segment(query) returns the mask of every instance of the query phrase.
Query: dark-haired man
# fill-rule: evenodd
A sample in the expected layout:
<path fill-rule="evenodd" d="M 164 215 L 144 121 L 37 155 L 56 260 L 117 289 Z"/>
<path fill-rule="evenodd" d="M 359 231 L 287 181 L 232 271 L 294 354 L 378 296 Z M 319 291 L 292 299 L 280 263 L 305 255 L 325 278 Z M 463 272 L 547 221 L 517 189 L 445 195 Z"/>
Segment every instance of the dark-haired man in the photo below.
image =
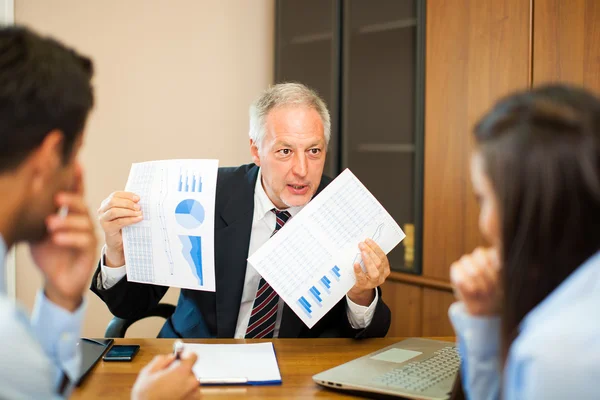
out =
<path fill-rule="evenodd" d="M 80 355 L 77 349 L 85 305 L 83 296 L 95 264 L 97 243 L 92 222 L 83 198 L 83 175 L 76 158 L 82 143 L 86 119 L 93 104 L 92 81 L 92 62 L 54 40 L 41 37 L 23 27 L 0 28 L 0 194 L 0 276 L 4 275 L 4 260 L 8 249 L 18 242 L 30 242 L 33 259 L 44 277 L 44 287 L 38 293 L 31 320 L 5 295 L 3 284 L 0 290 L 0 399 L 44 399 L 65 396 L 79 375 Z M 182 398 L 198 392 L 198 384 L 191 370 L 195 357 L 174 364 L 173 357 L 158 357 L 141 374 L 134 391 L 134 398 L 171 398 Z"/>

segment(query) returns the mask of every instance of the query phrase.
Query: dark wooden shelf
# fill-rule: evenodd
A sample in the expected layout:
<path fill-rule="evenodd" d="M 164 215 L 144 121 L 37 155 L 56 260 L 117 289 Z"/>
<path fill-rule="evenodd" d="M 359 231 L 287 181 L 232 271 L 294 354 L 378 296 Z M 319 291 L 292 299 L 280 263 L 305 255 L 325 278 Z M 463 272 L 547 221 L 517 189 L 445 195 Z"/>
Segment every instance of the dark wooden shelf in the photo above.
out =
<path fill-rule="evenodd" d="M 391 153 L 415 153 L 415 144 L 397 144 L 375 143 L 369 143 L 367 144 L 361 144 L 356 147 L 356 150 L 360 152 Z"/>
<path fill-rule="evenodd" d="M 378 23 L 374 24 L 364 25 L 358 28 L 357 31 L 359 34 L 363 34 L 376 33 L 390 31 L 412 27 L 417 27 L 417 19 L 404 19 L 400 20 Z"/>
<path fill-rule="evenodd" d="M 334 35 L 330 32 L 321 32 L 319 33 L 307 34 L 294 36 L 290 39 L 289 44 L 295 44 L 293 45 L 302 44 L 316 43 L 318 42 L 331 41 Z"/>

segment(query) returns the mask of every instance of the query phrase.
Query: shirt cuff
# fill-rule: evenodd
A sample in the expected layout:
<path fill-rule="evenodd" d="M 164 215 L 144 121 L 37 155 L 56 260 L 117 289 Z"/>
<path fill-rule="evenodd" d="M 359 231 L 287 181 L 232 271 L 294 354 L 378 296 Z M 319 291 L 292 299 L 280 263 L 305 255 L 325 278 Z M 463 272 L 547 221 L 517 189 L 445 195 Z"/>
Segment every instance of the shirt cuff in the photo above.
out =
<path fill-rule="evenodd" d="M 70 381 L 73 383 L 79 378 L 81 359 L 81 355 L 78 347 L 78 343 L 80 339 L 85 310 L 87 301 L 84 298 L 79 308 L 72 313 L 53 303 L 46 297 L 42 289 L 37 294 L 32 316 L 32 326 L 41 345 L 46 353 L 56 366 L 69 377 Z M 59 372 L 57 379 L 57 384 L 62 374 Z"/>
<path fill-rule="evenodd" d="M 111 288 L 119 282 L 122 278 L 126 276 L 126 266 L 119 267 L 115 268 L 107 267 L 105 263 L 105 258 L 106 246 L 104 246 L 101 253 L 101 269 L 98 278 L 97 286 L 103 288 L 101 289 L 107 290 Z"/>
<path fill-rule="evenodd" d="M 499 352 L 500 342 L 500 334 L 501 322 L 499 316 L 493 317 L 478 317 L 470 315 L 467 311 L 463 302 L 454 302 L 449 309 L 449 316 L 454 328 L 459 341 L 468 348 L 469 354 L 483 356 Z"/>
<path fill-rule="evenodd" d="M 372 320 L 378 300 L 378 290 L 374 288 L 375 292 L 375 297 L 371 304 L 368 307 L 356 304 L 346 295 L 347 305 L 346 312 L 347 310 L 347 317 L 350 324 L 354 329 L 363 329 L 369 326 Z"/>

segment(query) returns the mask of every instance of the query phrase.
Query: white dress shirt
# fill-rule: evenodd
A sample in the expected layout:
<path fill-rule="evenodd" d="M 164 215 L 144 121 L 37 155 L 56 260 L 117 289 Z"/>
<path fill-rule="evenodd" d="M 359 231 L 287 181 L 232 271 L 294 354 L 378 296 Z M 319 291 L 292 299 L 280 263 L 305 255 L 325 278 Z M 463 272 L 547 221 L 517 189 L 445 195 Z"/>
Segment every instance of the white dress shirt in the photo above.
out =
<path fill-rule="evenodd" d="M 248 257 L 249 257 L 265 243 L 270 239 L 276 226 L 276 216 L 271 210 L 276 208 L 265 192 L 261 182 L 261 172 L 259 168 L 254 194 L 254 210 Z M 247 265 L 244 285 L 234 338 L 244 338 L 246 333 L 259 283 L 261 278 L 260 274 L 248 263 Z M 361 329 L 366 327 L 371 323 L 378 299 L 378 294 L 376 290 L 375 300 L 367 307 L 359 305 L 353 302 L 346 296 L 347 304 L 347 316 L 352 328 Z M 113 286 L 127 274 L 125 266 L 114 268 L 106 267 L 102 261 L 100 278 L 103 289 L 108 289 Z M 274 334 L 274 338 L 278 337 L 281 323 L 283 307 L 284 302 L 280 297 Z M 292 207 L 287 209 L 292 218 L 304 207 Z M 101 258 L 104 260 L 105 249 Z"/>
<path fill-rule="evenodd" d="M 78 346 L 84 314 L 85 303 L 72 313 L 59 307 L 47 299 L 42 290 L 38 292 L 31 319 L 14 302 L 6 296 L 3 286 L 0 290 L 0 358 L 1 362 L 0 373 L 0 399 L 38 399 L 59 398 L 58 389 L 64 372 L 73 383 L 78 379 L 81 361 L 81 356 Z M 7 249 L 2 237 L 0 235 L 0 274 L 4 274 L 4 261 Z M 63 395 L 68 396 L 70 387 Z"/>

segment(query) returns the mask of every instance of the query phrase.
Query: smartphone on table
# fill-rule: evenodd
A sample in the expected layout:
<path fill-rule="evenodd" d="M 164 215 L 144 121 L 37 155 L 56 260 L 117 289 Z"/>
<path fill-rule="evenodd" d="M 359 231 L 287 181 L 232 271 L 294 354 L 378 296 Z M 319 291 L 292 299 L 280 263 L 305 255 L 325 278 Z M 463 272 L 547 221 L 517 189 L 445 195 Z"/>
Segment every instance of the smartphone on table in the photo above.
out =
<path fill-rule="evenodd" d="M 140 346 L 138 345 L 113 345 L 107 353 L 103 357 L 103 361 L 132 361 L 135 356 L 139 350 Z"/>

